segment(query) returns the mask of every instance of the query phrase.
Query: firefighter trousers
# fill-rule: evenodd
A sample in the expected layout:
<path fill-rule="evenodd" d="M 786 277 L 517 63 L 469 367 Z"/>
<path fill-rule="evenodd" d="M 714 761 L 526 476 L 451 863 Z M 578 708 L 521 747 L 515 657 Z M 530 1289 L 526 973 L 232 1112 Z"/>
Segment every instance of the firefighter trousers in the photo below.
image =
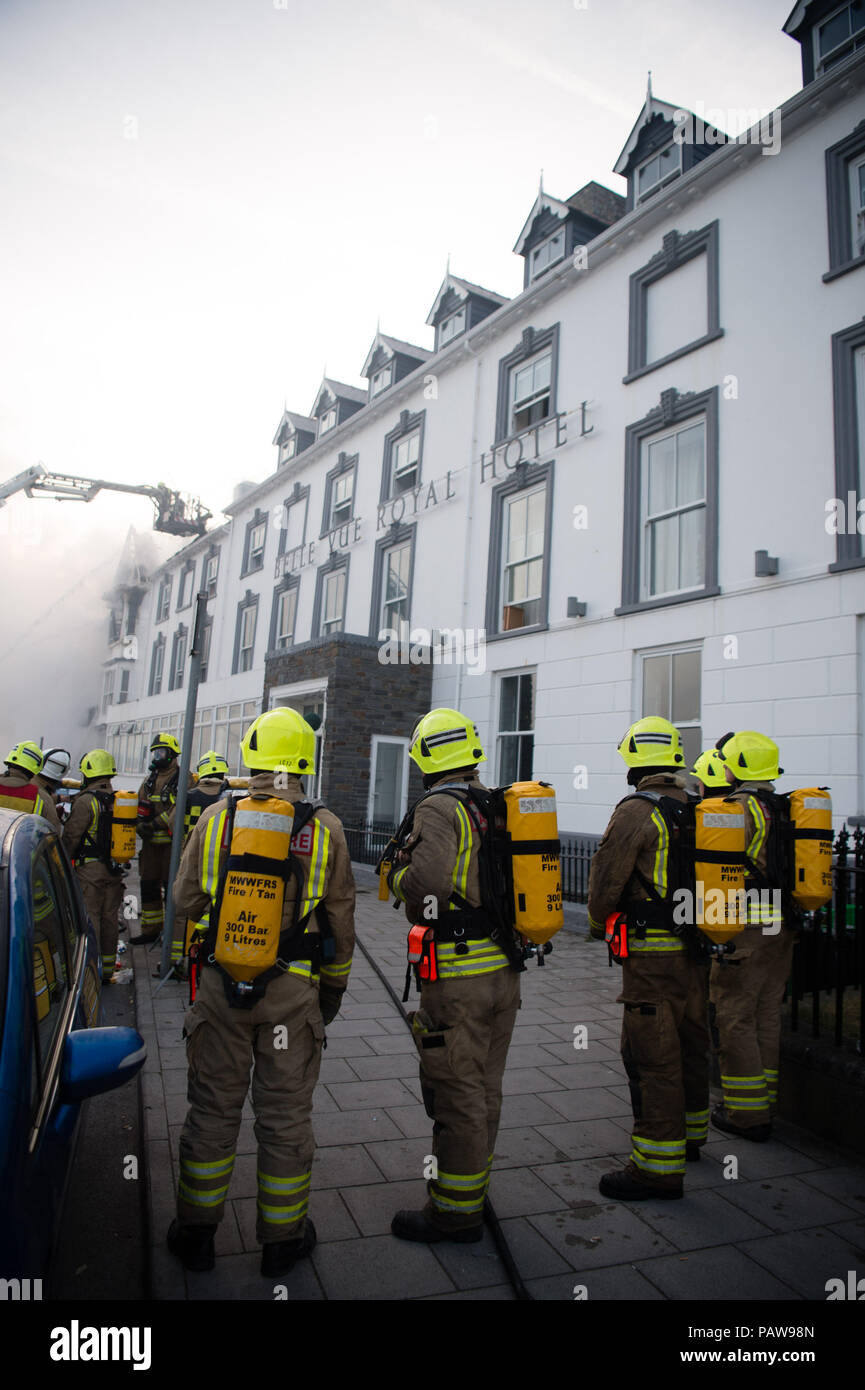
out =
<path fill-rule="evenodd" d="M 85 906 L 98 937 L 101 957 L 101 968 L 103 979 L 110 978 L 115 968 L 119 928 L 119 914 L 123 900 L 124 880 L 121 874 L 112 874 L 104 863 L 92 861 L 77 865 L 76 871 Z"/>
<path fill-rule="evenodd" d="M 482 1223 L 484 1199 L 489 1181 L 502 1103 L 502 1076 L 520 1001 L 519 974 L 508 967 L 468 978 L 444 979 L 422 985 L 420 1007 L 411 1017 L 413 1038 L 419 1054 L 421 1087 L 426 1113 L 433 1119 L 432 1166 L 427 1175 L 429 1198 L 424 1212 L 433 1224 L 449 1229 L 473 1227 Z"/>
<path fill-rule="evenodd" d="M 249 1010 L 229 1007 L 219 970 L 205 966 L 194 1005 L 185 1018 L 184 1033 L 187 1043 L 189 1111 L 179 1141 L 180 1171 L 177 1212 L 181 1225 L 212 1225 L 221 1221 L 233 1169 L 242 1110 L 252 1077 L 251 1090 L 257 1145 L 257 1238 L 261 1244 L 302 1238 L 307 1212 L 314 1144 L 311 1116 L 313 1094 L 319 1073 L 324 1031 L 319 1004 L 318 978 L 286 972 L 269 982 L 263 997 Z"/>
<path fill-rule="evenodd" d="M 629 1168 L 642 1182 L 680 1190 L 685 1169 L 686 1142 L 702 1145 L 707 1139 L 709 1092 L 708 980 L 706 966 L 690 959 L 685 951 L 640 956 L 637 952 L 623 960 L 623 985 L 619 1000 L 624 1006 L 621 1048 L 631 1094 L 634 1123 Z"/>
<path fill-rule="evenodd" d="M 745 1129 L 769 1123 L 777 1100 L 781 1005 L 791 966 L 796 933 L 783 927 L 772 935 L 757 926 L 747 928 L 736 940 L 736 951 L 713 962 L 711 969 L 710 991 L 719 1043 L 719 1058 L 725 1110 L 733 1124 Z"/>

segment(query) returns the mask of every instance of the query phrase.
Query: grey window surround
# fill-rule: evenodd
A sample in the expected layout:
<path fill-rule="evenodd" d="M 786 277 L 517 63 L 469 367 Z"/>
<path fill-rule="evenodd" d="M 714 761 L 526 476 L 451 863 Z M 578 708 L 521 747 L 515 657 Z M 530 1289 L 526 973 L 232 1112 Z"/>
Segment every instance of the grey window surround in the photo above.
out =
<path fill-rule="evenodd" d="M 513 368 L 551 346 L 550 393 L 550 406 L 547 417 L 555 416 L 556 410 L 559 326 L 558 322 L 539 332 L 530 326 L 523 330 L 520 344 L 499 361 L 495 440 L 496 444 L 514 436 L 509 432 L 510 390 L 510 376 Z"/>
<path fill-rule="evenodd" d="M 292 640 L 288 647 L 277 647 L 277 623 L 280 597 L 284 593 L 291 590 L 299 591 L 300 585 L 300 575 L 296 573 L 291 573 L 282 579 L 273 591 L 273 598 L 267 655 L 288 651 L 295 645 L 294 640 L 295 633 L 292 633 Z M 297 619 L 297 610 L 295 610 L 295 632 Z"/>
<path fill-rule="evenodd" d="M 199 679 L 200 683 L 206 682 L 211 652 L 213 620 L 210 616 L 203 623 L 201 629 L 201 661 Z"/>
<path fill-rule="evenodd" d="M 353 478 L 351 505 L 351 513 L 346 522 L 338 523 L 338 527 L 354 519 L 355 513 L 357 470 L 359 454 L 348 455 L 342 450 L 338 456 L 337 464 L 326 474 L 325 479 L 324 500 L 320 536 L 322 540 L 333 528 L 330 524 L 332 505 L 333 484 L 341 477 L 352 472 Z"/>
<path fill-rule="evenodd" d="M 164 674 L 164 661 L 165 637 L 161 632 L 152 644 L 150 672 L 148 687 L 148 695 L 160 694 L 163 674 Z M 160 665 L 157 689 L 156 664 L 156 656 L 158 648 L 162 650 L 162 657 Z"/>
<path fill-rule="evenodd" d="M 175 680 L 178 649 L 181 642 L 186 642 L 190 632 L 185 625 L 181 624 L 173 635 L 170 666 L 168 680 L 168 691 L 183 689 L 183 668 L 181 667 L 179 680 Z M 187 653 L 184 649 L 184 666 Z"/>
<path fill-rule="evenodd" d="M 208 597 L 214 597 L 218 586 L 220 555 L 220 547 L 214 544 L 210 546 L 202 558 L 201 591 L 206 591 L 206 579 L 208 562 L 212 557 L 216 556 L 217 561 L 216 570 L 216 575 L 213 594 Z"/>
<path fill-rule="evenodd" d="M 383 504 L 401 494 L 391 492 L 392 451 L 394 447 L 404 437 L 419 428 L 417 472 L 415 486 L 420 486 L 423 474 L 423 456 L 426 410 L 422 409 L 414 414 L 404 409 L 400 414 L 398 423 L 385 437 L 384 443 L 381 488 L 379 502 Z"/>
<path fill-rule="evenodd" d="M 825 283 L 865 264 L 865 253 L 854 257 L 852 245 L 849 165 L 851 160 L 865 153 L 865 120 L 863 120 L 843 139 L 825 151 L 829 255 L 829 270 L 821 277 Z"/>
<path fill-rule="evenodd" d="M 718 387 L 713 387 L 703 392 L 681 394 L 673 387 L 662 392 L 660 402 L 646 417 L 626 428 L 625 453 L 622 582 L 622 604 L 614 610 L 616 616 L 684 603 L 715 596 L 721 592 L 718 583 Z M 644 441 L 678 423 L 703 415 L 706 422 L 706 510 L 705 543 L 706 565 L 703 587 L 644 601 L 640 600 L 641 450 Z"/>
<path fill-rule="evenodd" d="M 311 638 L 332 638 L 335 633 L 324 633 L 320 632 L 323 598 L 324 580 L 326 576 L 340 569 L 345 569 L 345 583 L 343 621 L 343 631 L 345 622 L 345 613 L 347 608 L 348 578 L 350 556 L 344 552 L 337 552 L 316 570 L 316 585 L 311 630 Z"/>
<path fill-rule="evenodd" d="M 836 496 L 846 504 L 849 492 L 855 492 L 859 501 L 858 454 L 859 449 L 854 355 L 857 348 L 865 346 L 865 317 L 856 324 L 833 335 L 832 340 Z M 831 573 L 865 566 L 865 538 L 857 532 L 850 534 L 839 532 L 836 536 L 836 561 L 827 567 Z"/>
<path fill-rule="evenodd" d="M 719 263 L 718 242 L 719 224 L 718 219 L 700 229 L 683 235 L 674 229 L 663 236 L 662 249 L 643 266 L 630 276 L 629 293 L 629 326 L 628 371 L 622 382 L 627 384 L 682 357 L 723 336 L 724 332 L 719 323 Z M 701 254 L 706 254 L 707 308 L 707 333 L 652 362 L 646 362 L 647 320 L 647 292 L 651 285 Z"/>
<path fill-rule="evenodd" d="M 190 560 L 182 568 L 179 575 L 177 611 L 184 611 L 191 606 L 195 595 L 194 580 L 195 564 L 194 560 Z M 186 574 L 192 574 L 193 581 L 187 601 L 181 605 L 180 601 L 183 594 L 184 581 Z"/>
<path fill-rule="evenodd" d="M 251 573 L 256 573 L 264 567 L 264 552 L 267 542 L 267 512 L 263 511 L 257 507 L 252 518 L 246 525 L 244 543 L 242 567 L 240 577 L 245 577 Z M 252 531 L 263 523 L 265 528 L 264 543 L 262 550 L 261 563 L 250 568 L 249 560 L 250 544 Z"/>
<path fill-rule="evenodd" d="M 240 642 L 242 630 L 242 614 L 248 608 L 253 607 L 256 613 L 255 626 L 255 632 L 253 644 L 253 660 L 249 670 L 254 669 L 254 647 L 258 634 L 258 627 L 257 620 L 259 601 L 259 595 L 247 590 L 244 596 L 237 604 L 235 634 L 232 665 L 232 675 L 239 674 Z"/>
<path fill-rule="evenodd" d="M 369 636 L 373 640 L 377 640 L 381 625 L 380 621 L 384 584 L 384 568 L 386 552 L 395 546 L 409 541 L 411 547 L 410 554 L 408 596 L 408 606 L 411 611 L 415 554 L 416 523 L 404 524 L 392 523 L 385 536 L 375 543 L 373 581 L 370 616 Z"/>
<path fill-rule="evenodd" d="M 552 535 L 552 512 L 554 481 L 554 460 L 542 464 L 521 463 L 515 467 L 513 477 L 494 488 L 491 497 L 491 516 L 487 579 L 487 600 L 485 620 L 486 642 L 505 640 L 548 629 L 550 551 Z M 510 497 L 535 486 L 542 482 L 546 485 L 544 550 L 541 600 L 542 622 L 507 631 L 500 630 L 500 593 L 504 503 Z"/>
<path fill-rule="evenodd" d="M 170 614 L 172 583 L 172 576 L 166 575 L 161 579 L 157 594 L 156 616 L 154 620 L 157 624 L 166 621 Z M 163 593 L 165 597 L 165 601 L 163 606 Z"/>
<path fill-rule="evenodd" d="M 309 485 L 304 486 L 297 480 L 291 493 L 283 500 L 283 508 L 286 524 L 280 526 L 280 533 L 278 546 L 277 559 L 286 553 L 286 540 L 288 533 L 288 512 L 296 505 L 304 505 L 304 518 L 301 545 L 305 545 L 308 519 L 310 489 Z"/>

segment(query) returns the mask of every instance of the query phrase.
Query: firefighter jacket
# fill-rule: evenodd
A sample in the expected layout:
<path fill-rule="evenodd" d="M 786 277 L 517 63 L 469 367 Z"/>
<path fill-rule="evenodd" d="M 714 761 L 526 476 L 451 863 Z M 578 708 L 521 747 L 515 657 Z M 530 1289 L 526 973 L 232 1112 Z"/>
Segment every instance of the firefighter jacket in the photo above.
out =
<path fill-rule="evenodd" d="M 758 782 L 744 782 L 728 792 L 728 799 L 736 801 L 744 807 L 746 856 L 757 867 L 758 877 L 750 876 L 746 867 L 745 882 L 746 889 L 769 889 L 760 902 L 748 899 L 746 907 L 747 927 L 780 926 L 783 920 L 780 895 L 781 882 L 770 882 L 769 857 L 770 836 L 777 829 L 775 822 L 776 814 L 759 795 L 760 790 L 775 793 L 774 781 Z M 773 898 L 772 889 L 776 890 Z"/>
<path fill-rule="evenodd" d="M 212 806 L 216 801 L 228 796 L 229 788 L 227 781 L 221 777 L 200 778 L 187 794 L 184 818 L 184 844 L 203 811 Z M 168 828 L 172 834 L 176 815 L 176 805 L 171 810 L 166 817 Z"/>
<path fill-rule="evenodd" d="M 668 898 L 677 885 L 669 882 L 669 832 L 661 811 L 648 800 L 632 796 L 624 799 L 615 809 L 591 865 L 588 895 L 589 925 L 593 935 L 603 935 L 606 918 L 612 913 L 625 908 L 629 902 L 644 901 L 651 897 L 637 874 L 650 883 L 660 898 Z M 681 938 L 659 926 L 649 926 L 642 940 L 629 933 L 629 951 L 657 954 L 677 954 L 687 949 Z M 638 783 L 637 791 L 651 791 L 684 802 L 688 799 L 684 790 L 685 776 L 672 773 L 647 776 Z"/>
<path fill-rule="evenodd" d="M 0 779 L 0 807 L 27 813 L 40 815 L 49 822 L 56 833 L 61 834 L 61 826 L 58 814 L 52 798 L 40 790 L 38 783 L 23 770 L 14 767 Z"/>
<path fill-rule="evenodd" d="M 153 817 L 146 820 L 139 818 L 138 833 L 147 842 L 154 845 L 168 844 L 172 841 L 168 818 L 175 804 L 179 767 L 176 758 L 168 768 L 151 773 L 139 788 L 139 806 L 152 807 Z M 195 785 L 194 775 L 189 773 L 188 787 Z M 152 834 L 147 830 L 148 825 L 152 830 Z"/>
<path fill-rule="evenodd" d="M 483 829 L 479 810 L 464 796 L 445 795 L 423 798 L 415 808 L 411 833 L 401 848 L 409 862 L 396 866 L 390 877 L 390 885 L 397 900 L 405 904 L 406 917 L 411 924 L 441 923 L 446 931 L 448 915 L 461 911 L 461 904 L 452 900 L 454 894 L 468 903 L 470 908 L 481 908 L 479 856 Z M 466 930 L 467 939 L 479 942 L 467 954 L 458 953 L 454 941 L 436 937 L 436 951 L 439 977 L 443 979 L 471 977 L 505 968 L 510 964 L 504 952 L 484 935 L 480 927 Z M 429 790 L 436 791 L 464 789 L 468 785 L 484 788 L 476 773 L 457 777 L 447 773 Z"/>
<path fill-rule="evenodd" d="M 315 914 L 319 903 L 325 908 L 335 950 L 333 956 L 321 963 L 321 985 L 342 992 L 347 986 L 354 945 L 355 884 L 341 820 L 325 808 L 317 805 L 312 819 L 292 841 L 292 850 L 300 863 L 303 880 L 303 894 L 299 911 L 300 918 L 310 914 L 305 933 L 320 932 L 321 925 Z M 222 862 L 227 851 L 228 805 L 226 799 L 201 812 L 183 852 L 174 887 L 175 909 L 194 921 L 202 920 L 215 901 Z M 278 798 L 293 803 L 306 800 L 299 778 L 288 774 L 285 789 L 275 789 L 272 771 L 251 776 L 246 795 L 255 799 Z M 297 883 L 291 877 L 286 884 L 282 929 L 286 930 L 293 922 Z M 315 973 L 310 959 L 297 959 L 288 964 L 289 972 L 309 977 Z"/>
<path fill-rule="evenodd" d="M 110 820 L 114 810 L 110 803 L 106 806 L 94 792 L 112 792 L 111 779 L 106 776 L 95 780 L 75 796 L 69 817 L 63 829 L 63 842 L 71 858 L 79 864 L 97 861 L 107 865 L 111 860 L 103 846 L 110 847 Z M 108 835 L 104 831 L 100 837 L 99 814 L 109 817 Z"/>

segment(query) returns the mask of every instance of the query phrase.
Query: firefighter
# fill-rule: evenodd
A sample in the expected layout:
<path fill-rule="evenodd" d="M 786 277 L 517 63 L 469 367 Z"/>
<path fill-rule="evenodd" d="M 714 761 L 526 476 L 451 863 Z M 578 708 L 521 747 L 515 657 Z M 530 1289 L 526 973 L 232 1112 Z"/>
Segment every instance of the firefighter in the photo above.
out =
<path fill-rule="evenodd" d="M 46 801 L 50 798 L 60 819 L 61 809 L 58 805 L 58 795 L 61 791 L 63 780 L 68 774 L 71 764 L 71 755 L 67 750 L 59 748 L 50 748 L 44 752 L 41 772 L 33 779 Z M 68 803 L 64 802 L 64 806 L 68 811 Z"/>
<path fill-rule="evenodd" d="M 489 1182 L 502 1102 L 502 1075 L 520 1001 L 519 975 L 507 953 L 490 939 L 491 920 L 484 914 L 479 888 L 482 827 L 466 789 L 481 786 L 476 766 L 486 760 L 474 724 L 454 709 L 434 709 L 420 719 L 411 736 L 410 756 L 419 768 L 427 791 L 457 791 L 457 795 L 432 795 L 415 804 L 410 833 L 396 857 L 387 881 L 397 900 L 403 902 L 409 924 L 433 924 L 438 979 L 421 983 L 420 1007 L 412 1016 L 412 1033 L 419 1054 L 421 1088 L 427 1114 L 433 1121 L 432 1147 L 437 1167 L 428 1185 L 428 1199 L 422 1210 L 397 1212 L 390 1227 L 395 1236 L 411 1241 L 468 1243 L 481 1240 L 484 1202 Z"/>
<path fill-rule="evenodd" d="M 5 776 L 0 779 L 0 807 L 25 813 L 38 814 L 48 821 L 57 833 L 61 832 L 60 821 L 52 798 L 42 793 L 35 779 L 42 768 L 43 756 L 37 744 L 31 741 L 17 743 L 5 757 Z"/>
<path fill-rule="evenodd" d="M 691 775 L 697 779 L 702 798 L 721 796 L 726 797 L 729 790 L 724 763 L 716 749 L 712 748 L 702 753 L 691 770 Z"/>
<path fill-rule="evenodd" d="M 139 790 L 138 833 L 143 842 L 139 855 L 139 868 L 141 895 L 141 933 L 129 938 L 131 944 L 145 944 L 155 941 L 161 933 L 164 923 L 164 894 L 167 895 L 171 852 L 171 831 L 168 824 L 168 818 L 176 800 L 179 771 L 178 761 L 180 746 L 174 735 L 161 731 L 155 735 L 150 747 L 152 755 L 148 776 Z M 189 786 L 193 785 L 194 779 L 190 773 Z"/>
<path fill-rule="evenodd" d="M 790 923 L 784 923 L 780 881 L 773 853 L 773 835 L 780 834 L 776 813 L 760 795 L 774 792 L 774 779 L 780 775 L 778 746 L 770 739 L 754 730 L 728 734 L 717 745 L 729 785 L 728 796 L 744 807 L 746 854 L 751 870 L 746 866 L 745 889 L 769 889 L 763 902 L 759 892 L 745 899 L 746 924 L 744 932 L 733 939 L 734 950 L 714 960 L 710 972 L 710 995 L 718 1034 L 723 1103 L 712 1111 L 712 1124 L 720 1130 L 756 1142 L 764 1142 L 771 1137 L 771 1121 L 777 1100 L 781 1005 L 791 966 L 796 937 Z"/>
<path fill-rule="evenodd" d="M 195 824 L 203 811 L 228 794 L 229 790 L 228 780 L 229 764 L 216 750 L 209 750 L 200 759 L 196 768 L 198 780 L 187 794 L 184 818 L 184 847 Z M 207 916 L 200 922 L 187 923 L 187 919 L 178 913 L 175 917 L 171 955 L 176 977 L 185 979 L 185 957 L 189 947 L 191 937 L 197 929 L 204 932 L 208 924 Z M 177 810 L 173 807 L 166 819 L 172 835 Z"/>
<path fill-rule="evenodd" d="M 73 861 L 87 911 L 99 937 L 103 982 L 110 982 L 115 968 L 119 927 L 118 919 L 123 897 L 123 869 L 111 859 L 111 829 L 114 801 L 111 779 L 117 773 L 113 757 L 105 749 L 95 749 L 83 756 L 80 762 L 83 783 L 82 789 L 75 797 L 63 833 L 64 843 Z"/>
<path fill-rule="evenodd" d="M 315 1246 L 316 1232 L 307 1212 L 314 1144 L 311 1111 L 326 1026 L 336 1016 L 347 984 L 353 950 L 355 889 L 342 822 L 319 805 L 291 841 L 293 869 L 286 881 L 282 918 L 283 932 L 297 917 L 307 926 L 293 943 L 280 936 L 278 965 L 267 981 L 243 993 L 217 961 L 219 913 L 213 909 L 226 856 L 230 806 L 223 800 L 200 814 L 186 846 L 174 889 L 176 909 L 197 921 L 210 911 L 211 922 L 198 991 L 184 1025 L 189 1071 L 189 1109 L 179 1144 L 180 1168 L 177 1215 L 168 1232 L 169 1249 L 191 1270 L 213 1268 L 215 1227 L 222 1218 L 234 1162 L 237 1136 L 253 1065 L 252 1094 L 258 1152 L 257 1238 L 263 1245 L 261 1271 L 266 1277 L 285 1273 Z M 266 803 L 270 797 L 297 805 L 305 801 L 300 776 L 314 774 L 315 736 L 307 722 L 293 709 L 279 708 L 260 715 L 247 731 L 240 748 L 250 775 L 247 797 Z M 284 817 L 246 811 L 242 814 L 254 824 Z"/>
<path fill-rule="evenodd" d="M 667 821 L 656 803 L 659 796 L 686 803 L 684 761 L 678 729 L 665 718 L 650 715 L 633 724 L 617 748 L 628 768 L 627 781 L 638 793 L 617 804 L 591 865 L 588 900 L 590 932 L 603 938 L 608 915 L 623 911 L 628 921 L 628 956 L 622 960 L 623 978 L 619 1000 L 624 1006 L 621 1050 L 630 1088 L 634 1121 L 630 1159 L 625 1169 L 606 1173 L 598 1184 L 603 1195 L 624 1200 L 681 1198 L 686 1160 L 696 1160 L 707 1137 L 709 1094 L 706 966 L 691 955 L 682 936 L 671 931 L 674 864 Z"/>

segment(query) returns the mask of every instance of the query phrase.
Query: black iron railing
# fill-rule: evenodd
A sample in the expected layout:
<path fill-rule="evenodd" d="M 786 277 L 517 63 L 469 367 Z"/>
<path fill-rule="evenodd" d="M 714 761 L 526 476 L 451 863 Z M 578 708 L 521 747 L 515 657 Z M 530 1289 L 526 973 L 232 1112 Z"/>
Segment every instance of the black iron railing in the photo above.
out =
<path fill-rule="evenodd" d="M 839 1047 L 854 1040 L 861 1055 L 865 1038 L 865 991 L 862 987 L 865 970 L 865 829 L 857 825 L 852 834 L 844 827 L 834 843 L 832 901 L 824 908 L 806 917 L 800 928 L 798 945 L 794 954 L 789 996 L 790 1026 L 797 1031 L 804 1014 L 809 1018 L 812 1037 L 832 1036 L 835 1045 Z M 811 996 L 807 1009 L 799 1006 L 807 994 Z"/>
<path fill-rule="evenodd" d="M 343 824 L 351 860 L 355 862 L 373 866 L 377 864 L 389 840 L 395 832 L 396 826 L 378 823 L 361 822 Z"/>

